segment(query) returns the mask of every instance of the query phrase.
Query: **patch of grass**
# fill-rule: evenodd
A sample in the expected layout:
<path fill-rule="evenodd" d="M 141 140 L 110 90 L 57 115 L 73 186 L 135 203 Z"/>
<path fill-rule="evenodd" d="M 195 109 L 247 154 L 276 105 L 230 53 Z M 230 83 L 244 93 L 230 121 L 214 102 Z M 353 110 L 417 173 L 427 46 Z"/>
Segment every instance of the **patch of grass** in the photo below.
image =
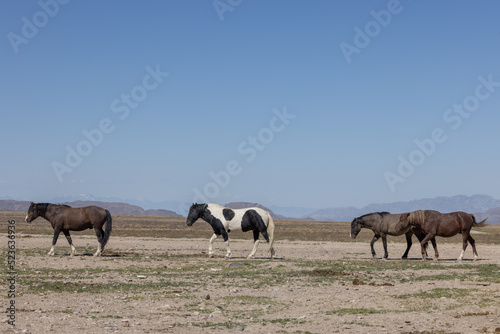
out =
<path fill-rule="evenodd" d="M 351 314 L 375 314 L 386 313 L 386 311 L 377 310 L 373 309 L 355 308 L 340 308 L 342 309 L 338 309 L 326 312 L 327 315 L 337 315 L 341 316 Z"/>
<path fill-rule="evenodd" d="M 285 326 L 286 325 L 291 324 L 295 325 L 300 324 L 305 324 L 306 322 L 306 321 L 302 319 L 292 318 L 280 318 L 278 319 L 264 320 L 261 322 L 267 322 L 275 324 L 280 324 Z"/>
<path fill-rule="evenodd" d="M 470 296 L 472 291 L 476 291 L 472 289 L 463 289 L 437 288 L 430 291 L 427 291 L 410 294 L 406 294 L 395 296 L 395 298 L 403 299 L 412 298 L 438 299 L 443 298 L 448 298 L 459 299 L 465 297 Z"/>

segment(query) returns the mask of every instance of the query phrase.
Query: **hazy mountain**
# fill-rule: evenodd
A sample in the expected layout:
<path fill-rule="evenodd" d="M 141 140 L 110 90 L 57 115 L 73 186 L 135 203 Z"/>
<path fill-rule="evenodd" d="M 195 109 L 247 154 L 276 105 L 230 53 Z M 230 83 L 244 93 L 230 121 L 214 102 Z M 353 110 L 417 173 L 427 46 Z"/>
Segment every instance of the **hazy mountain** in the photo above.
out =
<path fill-rule="evenodd" d="M 257 203 L 243 202 L 231 202 L 226 204 L 223 206 L 233 209 L 241 209 L 253 207 L 257 207 L 267 211 L 270 213 L 272 218 L 274 219 L 291 220 L 295 220 L 299 218 L 297 218 L 285 217 L 285 216 L 274 213 L 272 210 L 264 206 Z"/>
<path fill-rule="evenodd" d="M 74 207 L 80 207 L 93 205 L 101 207 L 108 210 L 113 214 L 136 215 L 144 215 L 167 216 L 181 216 L 172 211 L 162 209 L 150 210 L 145 210 L 141 207 L 121 202 L 111 202 L 91 201 L 87 201 L 77 200 L 79 201 L 63 202 L 59 204 L 65 204 Z M 0 200 L 0 210 L 13 211 L 27 211 L 31 203 L 27 201 L 3 200 Z"/>
<path fill-rule="evenodd" d="M 477 222 L 479 222 L 484 219 L 488 218 L 486 222 L 488 224 L 500 224 L 500 207 L 496 207 L 496 208 L 489 209 L 489 210 L 483 213 L 476 213 L 475 216 Z"/>
<path fill-rule="evenodd" d="M 318 210 L 308 215 L 317 220 L 337 220 L 350 221 L 354 218 L 371 212 L 387 211 L 393 213 L 400 213 L 423 209 L 437 210 L 441 212 L 465 211 L 471 213 L 482 213 L 487 211 L 496 207 L 500 207 L 500 201 L 486 195 L 475 195 L 471 196 L 457 195 L 458 196 L 446 197 L 427 198 L 405 202 L 400 202 L 377 204 L 370 204 L 362 208 L 349 207 L 339 208 L 331 208 Z"/>

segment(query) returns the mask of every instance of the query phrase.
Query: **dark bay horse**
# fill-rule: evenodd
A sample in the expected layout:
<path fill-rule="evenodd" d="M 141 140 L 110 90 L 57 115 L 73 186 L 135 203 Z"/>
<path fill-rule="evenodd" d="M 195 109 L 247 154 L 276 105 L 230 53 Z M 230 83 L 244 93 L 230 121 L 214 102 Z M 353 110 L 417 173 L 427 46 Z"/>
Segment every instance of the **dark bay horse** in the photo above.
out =
<path fill-rule="evenodd" d="M 35 219 L 40 216 L 44 218 L 50 222 L 54 230 L 54 234 L 51 248 L 48 255 L 54 255 L 54 249 L 60 232 L 63 232 L 67 240 L 71 247 L 71 257 L 75 254 L 76 250 L 73 244 L 69 231 L 80 231 L 94 228 L 99 244 L 96 252 L 93 256 L 100 256 L 109 238 L 112 228 L 112 218 L 109 211 L 96 206 L 91 206 L 79 208 L 75 208 L 65 205 L 57 205 L 46 203 L 36 203 L 31 202 L 25 221 L 30 223 Z M 103 231 L 104 223 L 106 225 Z"/>
<path fill-rule="evenodd" d="M 474 256 L 474 261 L 477 261 L 478 255 L 475 246 L 475 241 L 470 234 L 471 227 L 484 227 L 486 219 L 478 223 L 473 215 L 462 211 L 443 214 L 437 211 L 429 210 L 420 210 L 402 214 L 396 228 L 402 230 L 412 226 L 418 227 L 426 233 L 426 237 L 421 241 L 421 245 L 436 236 L 447 237 L 452 237 L 461 232 L 463 244 L 462 251 L 457 261 L 462 261 L 465 250 L 469 242 L 473 250 Z M 436 260 L 439 255 L 436 248 Z M 423 253 L 423 245 L 422 250 Z"/>
<path fill-rule="evenodd" d="M 209 256 L 212 257 L 214 253 L 212 246 L 215 239 L 221 234 L 227 247 L 226 259 L 231 257 L 231 251 L 229 247 L 228 234 L 231 230 L 239 230 L 244 232 L 252 230 L 254 238 L 254 248 L 247 258 L 250 259 L 254 257 L 259 243 L 259 234 L 261 234 L 269 244 L 269 250 L 271 253 L 271 258 L 275 258 L 275 252 L 273 247 L 274 237 L 274 223 L 270 213 L 257 207 L 242 209 L 231 209 L 215 204 L 198 204 L 194 203 L 190 208 L 186 223 L 188 226 L 192 226 L 194 222 L 200 218 L 210 224 L 214 232 L 209 242 Z"/>
<path fill-rule="evenodd" d="M 362 228 L 366 228 L 370 229 L 374 232 L 374 236 L 370 243 L 372 256 L 375 257 L 376 255 L 373 244 L 382 236 L 384 251 L 384 258 L 388 259 L 387 242 L 387 235 L 398 236 L 405 234 L 407 243 L 407 248 L 402 257 L 403 259 L 407 258 L 409 251 L 412 245 L 412 235 L 415 234 L 420 241 L 426 236 L 421 230 L 417 228 L 413 229 L 409 226 L 398 231 L 394 228 L 399 221 L 401 214 L 391 214 L 388 212 L 374 212 L 376 213 L 371 213 L 355 218 L 351 223 L 351 230 L 350 235 L 354 240 Z M 436 249 L 436 247 L 433 241 L 434 248 Z"/>

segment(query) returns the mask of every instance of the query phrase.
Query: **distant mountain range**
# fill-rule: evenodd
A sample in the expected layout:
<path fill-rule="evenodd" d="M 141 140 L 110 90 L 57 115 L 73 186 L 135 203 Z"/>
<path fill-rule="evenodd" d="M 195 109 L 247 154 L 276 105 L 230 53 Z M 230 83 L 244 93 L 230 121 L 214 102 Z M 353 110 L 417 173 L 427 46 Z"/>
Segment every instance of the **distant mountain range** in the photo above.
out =
<path fill-rule="evenodd" d="M 458 196 L 445 197 L 427 198 L 405 202 L 399 202 L 379 204 L 370 204 L 361 208 L 350 207 L 338 208 L 330 208 L 318 210 L 307 215 L 317 220 L 331 220 L 350 221 L 354 218 L 370 212 L 374 212 L 387 211 L 393 213 L 401 213 L 423 209 L 436 210 L 444 213 L 456 211 L 463 211 L 475 214 L 482 217 L 490 213 L 488 223 L 491 224 L 495 223 L 500 225 L 500 200 L 495 199 L 490 196 L 484 195 L 475 195 L 471 196 L 457 195 Z"/>
<path fill-rule="evenodd" d="M 223 206 L 233 209 L 241 209 L 253 207 L 257 207 L 265 210 L 268 211 L 273 219 L 288 220 L 315 220 L 310 217 L 302 217 L 300 218 L 288 217 L 278 214 L 275 213 L 270 209 L 264 206 L 257 203 L 243 202 L 231 202 L 226 204 Z"/>
<path fill-rule="evenodd" d="M 300 220 L 313 220 L 350 221 L 354 218 L 367 213 L 385 211 L 393 213 L 400 213 L 423 209 L 430 209 L 442 212 L 464 211 L 475 214 L 478 221 L 488 217 L 487 224 L 500 224 L 500 201 L 487 195 L 476 195 L 470 196 L 459 195 L 448 197 L 426 198 L 412 201 L 376 204 L 370 204 L 361 208 L 350 207 L 327 208 L 314 211 L 298 217 L 292 217 L 276 213 L 280 208 L 269 209 L 259 203 L 243 202 L 232 202 L 224 205 L 234 209 L 253 207 L 259 207 L 269 211 L 274 219 Z M 95 205 L 108 209 L 113 214 L 169 216 L 182 216 L 173 210 L 174 206 L 181 207 L 181 203 L 169 202 L 162 202 L 163 206 L 171 208 L 171 210 L 161 209 L 144 209 L 140 206 L 118 201 L 78 200 L 74 201 L 64 201 L 60 203 L 76 207 Z M 13 200 L 0 200 L 0 210 L 21 211 L 27 211 L 30 202 Z M 308 212 L 302 208 L 287 208 L 286 212 Z M 153 203 L 149 202 L 147 207 L 153 207 Z"/>
<path fill-rule="evenodd" d="M 180 215 L 170 210 L 158 209 L 154 210 L 154 209 L 145 210 L 139 206 L 133 205 L 127 203 L 115 202 L 87 201 L 74 201 L 70 202 L 63 202 L 57 204 L 63 204 L 75 207 L 91 206 L 92 205 L 99 206 L 110 211 L 112 214 L 135 215 L 160 216 L 180 216 Z M 13 211 L 27 211 L 31 203 L 27 201 L 5 200 L 0 200 L 0 210 Z"/>

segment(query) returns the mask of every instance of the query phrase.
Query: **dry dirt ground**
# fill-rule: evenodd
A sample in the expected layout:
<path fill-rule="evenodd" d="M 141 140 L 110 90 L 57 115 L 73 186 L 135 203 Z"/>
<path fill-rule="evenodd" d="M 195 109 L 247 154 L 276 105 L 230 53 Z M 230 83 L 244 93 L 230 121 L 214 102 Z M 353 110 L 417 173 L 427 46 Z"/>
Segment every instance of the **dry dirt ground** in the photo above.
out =
<path fill-rule="evenodd" d="M 16 327 L 9 326 L 6 319 L 1 322 L 0 333 L 316 333 L 500 333 L 500 245 L 478 245 L 480 261 L 472 262 L 472 250 L 468 247 L 462 264 L 455 261 L 460 252 L 460 244 L 439 244 L 441 259 L 437 261 L 420 261 L 418 247 L 412 248 L 409 260 L 399 260 L 406 244 L 389 242 L 389 260 L 372 259 L 366 242 L 320 242 L 279 240 L 275 244 L 278 259 L 268 260 L 267 244 L 261 243 L 255 260 L 245 259 L 252 247 L 251 235 L 245 240 L 230 240 L 234 258 L 224 259 L 224 244 L 219 238 L 214 244 L 217 257 L 207 257 L 208 239 L 185 239 L 112 237 L 102 258 L 93 258 L 97 238 L 73 234 L 78 254 L 72 258 L 64 236 L 60 237 L 55 257 L 46 256 L 52 239 L 47 235 L 18 235 L 16 241 Z M 7 286 L 2 291 L 4 305 L 8 306 Z M 5 233 L 0 239 L 2 245 L 8 245 Z M 382 255 L 382 244 L 378 243 L 376 249 Z M 5 247 L 2 256 L 8 257 Z"/>

